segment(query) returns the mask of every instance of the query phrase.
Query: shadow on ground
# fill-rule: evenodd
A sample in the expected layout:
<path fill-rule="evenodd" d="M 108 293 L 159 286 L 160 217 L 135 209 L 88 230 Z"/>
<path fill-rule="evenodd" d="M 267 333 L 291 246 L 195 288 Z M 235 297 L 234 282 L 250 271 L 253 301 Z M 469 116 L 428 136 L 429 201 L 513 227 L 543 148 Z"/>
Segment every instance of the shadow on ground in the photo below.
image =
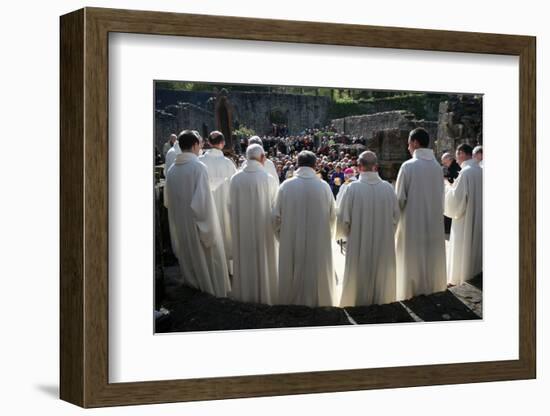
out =
<path fill-rule="evenodd" d="M 403 302 L 395 302 L 389 304 L 342 308 L 334 307 L 319 307 L 315 308 L 293 305 L 270 305 L 239 302 L 228 298 L 218 298 L 186 286 L 173 286 L 167 290 L 162 305 L 171 313 L 156 322 L 156 332 L 178 332 L 274 328 L 330 326 L 360 324 L 399 323 L 422 321 L 472 320 L 481 318 L 449 290 L 428 295 L 418 296 Z M 464 284 L 481 288 L 481 275 Z"/>

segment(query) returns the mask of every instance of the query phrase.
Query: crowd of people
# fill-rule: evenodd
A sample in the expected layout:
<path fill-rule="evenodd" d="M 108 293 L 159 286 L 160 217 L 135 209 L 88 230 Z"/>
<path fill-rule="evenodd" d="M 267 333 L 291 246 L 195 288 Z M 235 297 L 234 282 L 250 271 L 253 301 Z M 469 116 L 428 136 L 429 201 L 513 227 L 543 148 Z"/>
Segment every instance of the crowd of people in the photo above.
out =
<path fill-rule="evenodd" d="M 395 185 L 381 179 L 378 173 L 378 157 L 373 151 L 364 151 L 357 157 L 338 153 L 318 154 L 324 138 L 309 132 L 299 136 L 283 138 L 287 152 L 281 151 L 279 138 L 248 138 L 243 156 L 234 161 L 224 156 L 225 139 L 222 133 L 213 130 L 208 137 L 208 150 L 203 152 L 203 138 L 195 130 L 184 130 L 176 137 L 170 137 L 166 154 L 164 195 L 168 216 L 172 248 L 179 262 L 182 283 L 219 297 L 229 296 L 237 300 L 269 304 L 297 304 L 311 306 L 348 306 L 380 304 L 445 290 L 450 285 L 459 285 L 482 271 L 482 148 L 461 144 L 454 154 L 444 153 L 440 165 L 429 146 L 430 140 L 427 131 L 418 127 L 409 133 L 408 149 L 412 157 L 401 166 Z M 347 246 L 341 298 L 336 300 L 332 245 L 336 239 L 345 239 Z M 449 254 L 446 258 L 444 215 L 452 219 Z"/>
<path fill-rule="evenodd" d="M 334 195 L 336 196 L 342 184 L 354 177 L 358 177 L 359 173 L 356 154 L 350 154 L 349 147 L 345 149 L 349 151 L 340 150 L 342 145 L 365 144 L 365 139 L 361 137 L 350 136 L 342 133 L 337 133 L 334 126 L 327 126 L 323 129 L 307 129 L 299 135 L 283 136 L 262 136 L 261 142 L 268 158 L 273 164 L 274 169 L 271 173 L 281 183 L 293 176 L 297 168 L 297 155 L 304 150 L 312 151 L 319 159 L 316 169 L 317 175 L 329 184 Z M 250 142 L 244 138 L 240 142 L 240 155 L 235 156 L 235 163 L 240 167 L 246 160 L 246 149 Z"/>

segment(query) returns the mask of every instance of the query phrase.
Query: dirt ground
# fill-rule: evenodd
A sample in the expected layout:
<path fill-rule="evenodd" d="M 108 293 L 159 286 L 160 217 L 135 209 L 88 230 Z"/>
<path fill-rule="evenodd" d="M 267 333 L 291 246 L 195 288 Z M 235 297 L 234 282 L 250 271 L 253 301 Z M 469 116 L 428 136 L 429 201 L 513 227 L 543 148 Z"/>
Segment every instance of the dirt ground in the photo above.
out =
<path fill-rule="evenodd" d="M 414 322 L 430 321 L 471 320 L 482 318 L 482 294 L 481 275 L 459 287 L 425 296 L 418 296 L 406 301 L 380 305 L 341 308 L 335 307 L 321 307 L 313 308 L 305 306 L 252 304 L 236 301 L 229 298 L 218 298 L 177 283 L 178 266 L 166 267 L 165 282 L 165 295 L 161 302 L 163 310 L 168 313 L 157 319 L 156 332 L 176 332 L 199 331 L 232 330 L 291 327 L 303 327 Z"/>

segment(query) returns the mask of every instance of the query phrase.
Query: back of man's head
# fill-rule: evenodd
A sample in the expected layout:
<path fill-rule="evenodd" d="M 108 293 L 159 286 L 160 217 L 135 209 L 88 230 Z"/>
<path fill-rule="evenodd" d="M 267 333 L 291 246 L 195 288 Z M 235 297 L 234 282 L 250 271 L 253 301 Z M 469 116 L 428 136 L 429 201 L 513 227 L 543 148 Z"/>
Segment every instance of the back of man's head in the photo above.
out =
<path fill-rule="evenodd" d="M 378 161 L 377 156 L 374 152 L 370 151 L 365 151 L 360 154 L 360 155 L 358 159 L 359 166 L 363 169 L 362 170 L 367 172 L 369 171 L 373 171 L 376 166 L 378 165 Z"/>
<path fill-rule="evenodd" d="M 261 163 L 262 156 L 266 154 L 265 153 L 264 150 L 262 146 L 258 144 L 252 144 L 247 147 L 246 152 L 246 156 L 247 160 L 253 160 L 260 161 Z"/>
<path fill-rule="evenodd" d="M 263 143 L 261 138 L 258 136 L 251 136 L 248 140 L 248 144 L 249 146 L 253 144 L 257 144 L 263 147 Z"/>
<path fill-rule="evenodd" d="M 315 168 L 316 164 L 316 157 L 314 153 L 310 151 L 304 150 L 299 153 L 297 157 L 297 161 L 298 167 L 306 167 Z"/>
<path fill-rule="evenodd" d="M 462 152 L 466 155 L 470 157 L 472 156 L 473 150 L 471 146 L 465 143 L 460 145 L 457 148 L 457 152 Z"/>
<path fill-rule="evenodd" d="M 224 134 L 217 130 L 213 131 L 209 134 L 208 139 L 209 143 L 213 146 L 217 146 L 225 142 Z"/>
<path fill-rule="evenodd" d="M 426 148 L 430 145 L 430 140 L 428 132 L 423 128 L 422 127 L 418 127 L 411 131 L 409 135 L 409 140 L 414 141 L 416 141 L 421 148 Z"/>
<path fill-rule="evenodd" d="M 187 151 L 191 150 L 193 146 L 201 141 L 201 138 L 198 132 L 193 130 L 184 130 L 178 134 L 178 142 L 179 146 L 182 151 Z"/>

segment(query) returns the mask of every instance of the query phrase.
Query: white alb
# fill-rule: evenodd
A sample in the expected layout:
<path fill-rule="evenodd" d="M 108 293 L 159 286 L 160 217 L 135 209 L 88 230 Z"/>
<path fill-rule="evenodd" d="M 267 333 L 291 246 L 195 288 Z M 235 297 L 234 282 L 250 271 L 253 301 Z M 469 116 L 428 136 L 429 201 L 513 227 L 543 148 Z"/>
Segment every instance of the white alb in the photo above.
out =
<path fill-rule="evenodd" d="M 447 266 L 449 283 L 458 285 L 480 273 L 482 269 L 482 211 L 483 197 L 482 192 L 483 178 L 483 169 L 475 160 L 469 159 L 462 163 L 459 175 L 452 185 L 448 187 L 445 197 L 445 215 L 452 218 L 450 238 L 449 256 Z"/>
<path fill-rule="evenodd" d="M 398 174 L 396 185 L 396 192 L 401 212 L 396 235 L 397 300 L 407 299 L 417 295 L 434 293 L 446 289 L 446 263 L 443 209 L 444 199 L 444 178 L 442 168 L 436 160 L 432 149 L 421 148 L 415 150 L 412 158 L 402 164 Z"/>
<path fill-rule="evenodd" d="M 278 304 L 297 304 L 311 306 L 334 306 L 334 287 L 335 281 L 331 245 L 335 226 L 336 214 L 334 199 L 328 184 L 317 177 L 315 171 L 308 167 L 300 167 L 292 178 L 285 180 L 280 186 L 273 212 L 274 227 L 279 240 L 279 292 Z"/>
<path fill-rule="evenodd" d="M 278 189 L 278 181 L 266 172 L 260 162 L 253 160 L 249 160 L 245 168 L 232 176 L 230 183 L 230 213 L 232 234 L 234 269 L 231 296 L 240 301 L 270 304 L 276 303 L 278 282 L 277 267 L 277 243 L 272 225 L 271 215 Z"/>
<path fill-rule="evenodd" d="M 395 231 L 399 217 L 399 208 L 396 196 L 392 185 L 380 178 L 377 172 L 365 172 L 360 175 L 360 180 L 350 183 L 338 208 L 337 237 L 343 237 L 347 238 L 345 266 L 342 297 L 340 303 L 341 307 L 391 303 L 396 300 L 396 288 Z"/>
<path fill-rule="evenodd" d="M 225 297 L 229 289 L 229 278 L 219 222 L 209 185 L 207 169 L 192 152 L 183 152 L 177 156 L 173 166 L 169 169 L 165 187 L 165 200 L 168 211 L 171 235 L 176 247 L 176 256 L 178 260 L 182 279 L 182 283 L 219 297 Z"/>

